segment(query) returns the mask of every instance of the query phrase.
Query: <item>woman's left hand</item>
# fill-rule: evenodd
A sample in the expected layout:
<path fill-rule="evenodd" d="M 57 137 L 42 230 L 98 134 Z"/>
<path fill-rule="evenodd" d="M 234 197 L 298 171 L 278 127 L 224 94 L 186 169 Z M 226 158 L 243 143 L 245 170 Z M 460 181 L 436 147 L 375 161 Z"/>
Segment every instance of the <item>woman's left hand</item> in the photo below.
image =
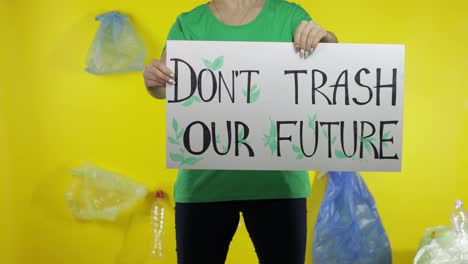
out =
<path fill-rule="evenodd" d="M 301 58 L 307 58 L 317 46 L 319 42 L 337 42 L 336 37 L 332 33 L 327 31 L 313 21 L 307 21 L 303 20 L 296 29 L 294 36 L 294 45 L 296 50 L 299 54 Z"/>

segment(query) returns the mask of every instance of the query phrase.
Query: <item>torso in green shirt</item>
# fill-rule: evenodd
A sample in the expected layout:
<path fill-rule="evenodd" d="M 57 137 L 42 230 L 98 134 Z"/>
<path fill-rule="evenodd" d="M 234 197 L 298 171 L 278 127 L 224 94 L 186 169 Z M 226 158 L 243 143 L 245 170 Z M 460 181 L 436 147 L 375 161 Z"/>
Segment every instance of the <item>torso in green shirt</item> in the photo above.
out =
<path fill-rule="evenodd" d="M 175 185 L 174 196 L 176 202 L 206 202 L 263 199 L 300 198 L 310 196 L 310 186 L 308 173 L 304 171 L 257 171 L 203 170 L 180 170 Z M 171 29 L 168 36 L 168 40 L 201 40 L 224 41 L 257 41 L 280 42 L 291 42 L 291 49 L 295 29 L 302 20 L 311 20 L 308 14 L 298 5 L 282 0 L 266 0 L 263 8 L 257 17 L 250 23 L 239 26 L 231 26 L 221 23 L 213 14 L 207 4 L 202 5 L 189 12 L 181 14 Z M 274 53 L 271 58 L 274 60 Z"/>

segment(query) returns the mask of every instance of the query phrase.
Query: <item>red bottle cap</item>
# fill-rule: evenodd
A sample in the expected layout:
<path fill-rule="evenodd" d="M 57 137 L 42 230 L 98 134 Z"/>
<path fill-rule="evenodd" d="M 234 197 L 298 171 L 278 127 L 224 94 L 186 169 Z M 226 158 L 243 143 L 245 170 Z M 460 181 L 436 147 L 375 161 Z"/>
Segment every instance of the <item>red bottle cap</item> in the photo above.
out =
<path fill-rule="evenodd" d="M 156 193 L 155 197 L 158 198 L 164 198 L 164 192 L 162 190 L 158 190 Z"/>

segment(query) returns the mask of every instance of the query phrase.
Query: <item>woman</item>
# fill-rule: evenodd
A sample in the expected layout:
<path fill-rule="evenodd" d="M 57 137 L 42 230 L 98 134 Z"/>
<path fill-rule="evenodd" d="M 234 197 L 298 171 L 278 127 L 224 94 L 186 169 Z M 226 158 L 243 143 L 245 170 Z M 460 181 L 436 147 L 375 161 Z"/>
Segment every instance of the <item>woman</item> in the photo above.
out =
<path fill-rule="evenodd" d="M 174 193 L 176 204 L 176 233 L 178 264 L 221 264 L 225 261 L 230 242 L 238 225 L 240 212 L 242 212 L 247 229 L 255 247 L 260 264 L 303 264 L 305 257 L 306 233 L 306 199 L 310 194 L 310 185 L 307 171 L 254 171 L 180 170 L 175 185 Z M 214 0 L 179 16 L 168 34 L 168 40 L 262 41 L 279 42 L 293 41 L 296 51 L 301 58 L 307 59 L 319 42 L 337 42 L 336 37 L 311 20 L 306 11 L 296 4 L 280 0 Z M 160 60 L 154 60 L 145 68 L 144 75 L 145 84 L 149 93 L 156 98 L 161 99 L 165 98 L 165 83 L 174 83 L 172 71 L 165 65 L 166 55 L 164 50 Z"/>

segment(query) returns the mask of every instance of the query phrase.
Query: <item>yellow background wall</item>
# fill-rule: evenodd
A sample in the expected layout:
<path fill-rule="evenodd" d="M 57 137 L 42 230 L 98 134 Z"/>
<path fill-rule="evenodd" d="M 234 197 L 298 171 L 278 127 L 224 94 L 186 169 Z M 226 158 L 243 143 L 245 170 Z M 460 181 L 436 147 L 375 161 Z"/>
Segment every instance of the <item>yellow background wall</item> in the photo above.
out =
<path fill-rule="evenodd" d="M 0 82 L 0 198 L 0 263 L 96 264 L 113 263 L 122 244 L 129 217 L 123 215 L 116 224 L 80 223 L 72 218 L 64 200 L 64 194 L 70 183 L 69 169 L 86 160 L 128 176 L 155 189 L 162 188 L 171 196 L 175 172 L 164 168 L 164 103 L 156 101 L 145 92 L 141 73 L 97 77 L 84 72 L 85 57 L 98 26 L 93 17 L 105 11 L 116 10 L 129 14 L 147 44 L 150 59 L 160 54 L 169 28 L 178 14 L 205 1 L 88 0 L 76 1 L 43 0 L 39 1 L 1 0 L 0 11 Z M 448 218 L 454 199 L 461 198 L 468 202 L 467 115 L 468 37 L 467 2 L 460 0 L 326 1 L 317 1 L 298 1 L 317 22 L 336 33 L 341 42 L 378 43 L 402 43 L 406 45 L 406 58 L 403 169 L 402 173 L 364 173 L 364 177 L 375 198 L 393 248 L 394 263 L 410 263 L 425 227 L 448 223 Z M 232 244 L 227 263 L 256 264 L 255 252 L 242 224 Z M 314 195 L 309 199 L 310 233 L 315 219 L 326 182 L 313 182 Z M 168 214 L 167 247 L 174 250 L 173 211 Z M 164 263 L 176 263 L 173 252 Z M 310 260 L 310 243 L 307 255 Z"/>

